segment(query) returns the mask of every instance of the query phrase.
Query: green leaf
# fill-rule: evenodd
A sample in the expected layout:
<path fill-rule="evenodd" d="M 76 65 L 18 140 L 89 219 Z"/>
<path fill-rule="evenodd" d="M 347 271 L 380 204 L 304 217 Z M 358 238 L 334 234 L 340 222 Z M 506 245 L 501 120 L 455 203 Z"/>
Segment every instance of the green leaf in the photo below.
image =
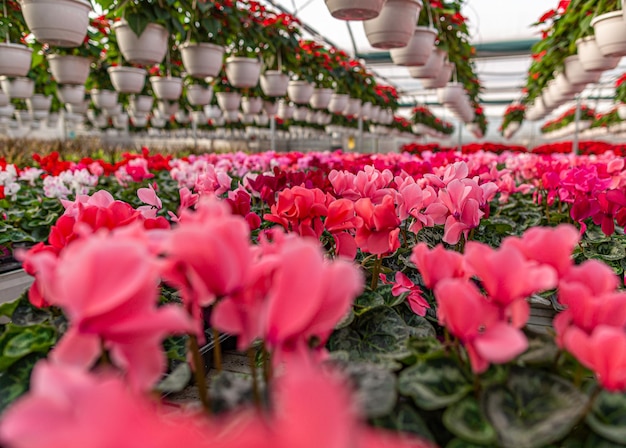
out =
<path fill-rule="evenodd" d="M 418 412 L 410 403 L 399 403 L 388 415 L 373 420 L 374 426 L 391 430 L 398 432 L 408 433 L 416 435 L 424 439 L 434 442 L 435 440 L 430 430 Z"/>
<path fill-rule="evenodd" d="M 456 439 L 451 440 L 446 446 L 446 448 L 484 448 L 484 445 L 480 445 L 469 443 L 467 441 L 456 438 Z"/>
<path fill-rule="evenodd" d="M 50 319 L 50 313 L 46 310 L 36 308 L 29 303 L 27 299 L 22 298 L 11 316 L 12 324 L 19 326 L 27 326 L 40 324 Z"/>
<path fill-rule="evenodd" d="M 436 338 L 436 331 L 430 322 L 425 318 L 414 313 L 406 303 L 395 308 L 406 324 L 409 328 L 412 337 L 418 339 Z"/>
<path fill-rule="evenodd" d="M 8 406 L 27 391 L 29 387 L 31 372 L 36 362 L 46 356 L 42 354 L 32 354 L 20 360 L 12 366 L 6 371 L 0 373 L 0 389 L 2 392 L 0 395 L 0 413 L 4 411 Z"/>
<path fill-rule="evenodd" d="M 568 434 L 583 415 L 588 397 L 563 378 L 537 370 L 514 368 L 505 384 L 490 387 L 483 393 L 482 406 L 485 414 L 497 432 L 500 444 L 506 448 L 538 448 L 561 439 Z"/>
<path fill-rule="evenodd" d="M 412 398 L 417 406 L 426 410 L 432 410 L 441 409 L 458 401 L 473 389 L 456 363 L 451 359 L 444 357 L 438 357 L 420 361 L 416 364 L 401 372 L 398 382 L 398 387 L 401 394 Z"/>
<path fill-rule="evenodd" d="M 187 363 L 181 363 L 170 373 L 162 380 L 157 384 L 156 389 L 162 393 L 165 392 L 174 393 L 182 391 L 189 383 L 192 377 L 191 369 Z"/>
<path fill-rule="evenodd" d="M 407 342 L 411 334 L 411 330 L 393 309 L 386 307 L 379 307 L 370 310 L 359 316 L 351 326 L 334 332 L 329 339 L 328 346 L 331 351 L 347 351 L 350 355 L 350 359 L 384 363 L 410 355 L 410 351 L 407 348 Z"/>
<path fill-rule="evenodd" d="M 465 441 L 478 444 L 492 444 L 496 439 L 496 435 L 495 431 L 481 412 L 480 406 L 476 399 L 472 397 L 467 397 L 448 408 L 447 408 L 443 415 L 443 422 L 447 429 L 452 433 Z"/>
<path fill-rule="evenodd" d="M 621 443 L 626 443 L 626 393 L 611 393 L 607 391 L 602 391 L 596 399 L 593 405 L 592 410 L 587 416 L 586 421 L 593 431 L 612 442 Z"/>
<path fill-rule="evenodd" d="M 10 302 L 7 302 L 0 305 L 0 316 L 11 317 L 13 314 L 18 305 L 19 305 L 20 299 L 17 299 Z"/>
<path fill-rule="evenodd" d="M 0 371 L 5 370 L 22 358 L 32 353 L 47 353 L 57 340 L 57 335 L 56 331 L 53 327 L 45 325 L 36 325 L 28 327 L 20 327 L 9 323 L 0 337 Z"/>
<path fill-rule="evenodd" d="M 386 305 L 385 304 L 385 300 L 383 296 L 378 292 L 367 289 L 355 300 L 353 308 L 356 315 L 360 315 L 374 308 Z"/>
<path fill-rule="evenodd" d="M 356 402 L 363 415 L 369 418 L 381 417 L 389 413 L 394 407 L 397 401 L 396 382 L 396 376 L 388 370 L 372 363 L 361 363 L 349 362 L 344 366 L 342 370 L 350 380 L 354 389 Z"/>

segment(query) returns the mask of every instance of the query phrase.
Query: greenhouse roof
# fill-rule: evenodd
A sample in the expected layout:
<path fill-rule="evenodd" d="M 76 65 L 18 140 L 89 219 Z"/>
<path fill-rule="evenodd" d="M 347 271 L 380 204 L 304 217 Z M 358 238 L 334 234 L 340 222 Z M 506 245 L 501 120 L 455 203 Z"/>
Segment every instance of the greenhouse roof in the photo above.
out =
<path fill-rule="evenodd" d="M 498 138 L 497 130 L 505 108 L 510 103 L 521 98 L 521 93 L 531 61 L 530 48 L 540 37 L 538 31 L 531 26 L 544 12 L 557 6 L 557 0 L 527 0 L 522 2 L 515 0 L 466 0 L 463 11 L 469 22 L 473 43 L 477 50 L 475 63 L 478 75 L 484 87 L 484 92 L 481 96 L 490 125 L 489 138 Z M 361 23 L 341 21 L 333 18 L 322 0 L 265 0 L 295 15 L 309 30 L 309 37 L 324 40 L 365 61 L 377 75 L 396 86 L 402 94 L 401 102 L 406 108 L 400 113 L 407 115 L 410 111 L 409 107 L 417 102 L 429 104 L 436 114 L 445 118 L 451 118 L 451 114 L 442 107 L 438 107 L 435 92 L 423 90 L 419 80 L 410 77 L 407 68 L 395 66 L 391 63 L 388 52 L 375 49 L 370 46 Z M 600 110 L 609 109 L 613 94 L 613 81 L 626 70 L 626 63 L 622 63 L 617 69 L 605 73 L 599 84 L 586 90 L 582 96 Z M 568 104 L 554 111 L 555 115 L 572 104 Z"/>

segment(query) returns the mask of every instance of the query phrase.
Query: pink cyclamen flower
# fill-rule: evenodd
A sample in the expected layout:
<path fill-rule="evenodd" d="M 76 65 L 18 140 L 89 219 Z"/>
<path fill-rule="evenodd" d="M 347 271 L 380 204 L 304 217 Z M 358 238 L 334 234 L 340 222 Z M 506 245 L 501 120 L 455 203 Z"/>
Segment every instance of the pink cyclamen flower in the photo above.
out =
<path fill-rule="evenodd" d="M 384 274 L 380 274 L 380 278 L 384 284 L 393 284 L 391 292 L 394 297 L 399 296 L 404 293 L 409 293 L 407 297 L 408 303 L 412 311 L 416 314 L 422 317 L 426 315 L 426 310 L 430 309 L 430 305 L 422 295 L 422 290 L 411 281 L 406 275 L 401 272 L 397 272 L 395 276 L 395 283 L 389 282 Z"/>
<path fill-rule="evenodd" d="M 167 282 L 180 289 L 185 303 L 193 310 L 200 306 L 207 306 L 213 303 L 217 297 L 224 296 L 235 293 L 244 287 L 252 263 L 249 238 L 249 227 L 244 218 L 230 213 L 230 206 L 214 197 L 203 197 L 198 203 L 196 211 L 184 210 L 179 224 L 170 234 L 162 246 L 165 259 L 163 274 Z"/>
<path fill-rule="evenodd" d="M 576 246 L 580 238 L 579 234 L 575 227 L 567 224 L 562 224 L 554 228 L 544 227 L 534 227 L 526 231 L 521 238 L 511 237 L 507 238 L 503 241 L 502 246 L 509 244 L 516 246 L 525 256 L 527 259 L 537 261 L 538 263 L 552 266 L 556 271 L 560 279 L 564 275 L 565 275 L 573 264 L 571 257 L 573 250 Z"/>
<path fill-rule="evenodd" d="M 400 228 L 399 229 L 400 221 L 395 210 L 394 200 L 390 195 L 386 195 L 383 199 L 380 205 L 374 205 L 369 198 L 363 198 L 358 200 L 355 204 L 355 209 L 357 214 L 362 220 L 362 224 L 357 228 L 356 235 L 356 242 L 358 247 L 365 252 L 378 255 L 383 255 L 395 252 L 400 246 L 399 238 Z"/>
<path fill-rule="evenodd" d="M 496 250 L 484 244 L 475 242 L 468 242 L 466 246 L 465 257 L 469 270 L 479 278 L 489 297 L 492 302 L 505 310 L 511 319 L 514 326 L 520 328 L 526 324 L 529 314 L 529 305 L 525 299 L 535 293 L 554 288 L 557 283 L 556 273 L 552 267 L 547 265 L 540 265 L 536 262 L 527 260 L 517 248 L 511 245 L 506 245 Z"/>
<path fill-rule="evenodd" d="M 430 289 L 434 289 L 439 282 L 445 279 L 456 278 L 464 278 L 468 276 L 463 256 L 457 252 L 446 250 L 442 245 L 438 245 L 431 250 L 426 243 L 419 243 L 414 248 L 410 259 L 416 266 L 422 277 L 425 286 Z"/>
<path fill-rule="evenodd" d="M 153 386 L 165 369 L 166 361 L 161 345 L 162 340 L 172 333 L 185 333 L 192 330 L 191 323 L 182 309 L 173 305 L 157 307 L 159 279 L 158 264 L 147 245 L 130 236 L 100 233 L 77 241 L 65 249 L 58 258 L 49 252 L 41 252 L 30 257 L 30 262 L 36 267 L 38 284 L 47 300 L 52 304 L 62 307 L 69 321 L 69 328 L 51 354 L 53 360 L 87 369 L 100 357 L 103 348 L 107 350 L 114 364 L 127 373 L 129 382 L 136 388 L 147 389 Z"/>
<path fill-rule="evenodd" d="M 64 365 L 60 365 L 41 360 L 32 371 L 30 392 L 7 409 L 0 424 L 0 445 L 12 448 L 134 448 L 140 446 L 149 446 L 155 448 L 167 448 L 181 444 L 186 447 L 199 448 L 214 445 L 218 431 L 198 415 L 167 411 L 144 395 L 132 390 L 118 377 L 109 373 L 98 375 Z"/>
<path fill-rule="evenodd" d="M 590 335 L 579 329 L 573 329 L 569 331 L 564 340 L 565 348 L 575 356 L 582 364 L 595 372 L 599 382 L 606 389 L 612 392 L 621 392 L 626 391 L 626 330 L 622 328 L 600 325 Z"/>
<path fill-rule="evenodd" d="M 469 281 L 456 279 L 448 279 L 439 283 L 435 289 L 435 295 L 438 306 L 438 315 L 440 322 L 446 326 L 452 334 L 460 339 L 467 351 L 474 373 L 482 373 L 487 369 L 490 363 L 504 363 L 513 359 L 527 349 L 528 342 L 522 331 L 510 325 L 505 321 L 501 319 L 498 307 L 488 301 L 480 293 L 475 285 Z"/>

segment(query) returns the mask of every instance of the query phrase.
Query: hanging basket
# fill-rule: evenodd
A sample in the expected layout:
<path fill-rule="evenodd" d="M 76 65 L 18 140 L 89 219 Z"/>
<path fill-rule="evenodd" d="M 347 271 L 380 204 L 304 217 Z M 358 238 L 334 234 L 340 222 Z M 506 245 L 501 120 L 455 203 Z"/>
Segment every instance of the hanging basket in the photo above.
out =
<path fill-rule="evenodd" d="M 151 110 L 154 103 L 154 99 L 152 96 L 144 95 L 137 95 L 136 97 L 134 94 L 132 98 L 131 96 L 130 106 L 133 111 L 138 114 L 143 113 L 149 113 Z"/>
<path fill-rule="evenodd" d="M 143 90 L 147 73 L 145 69 L 132 67 L 117 66 L 115 67 L 110 67 L 107 69 L 111 81 L 116 91 L 120 93 L 137 94 Z"/>
<path fill-rule="evenodd" d="M 385 0 L 325 0 L 327 7 L 334 18 L 347 21 L 360 21 L 372 19 L 379 15 L 384 4 Z"/>
<path fill-rule="evenodd" d="M 59 84 L 85 84 L 90 72 L 90 59 L 84 57 L 69 55 L 62 55 L 52 54 L 47 56 L 47 57 L 52 75 Z"/>
<path fill-rule="evenodd" d="M 112 109 L 117 105 L 118 101 L 118 92 L 110 90 L 106 90 L 92 89 L 90 92 L 91 98 L 95 106 L 100 109 Z"/>
<path fill-rule="evenodd" d="M 421 82 L 424 89 L 436 89 L 445 87 L 450 80 L 454 68 L 454 64 L 450 63 L 444 63 L 443 67 L 439 74 L 436 78 L 429 78 L 421 79 Z"/>
<path fill-rule="evenodd" d="M 85 93 L 85 85 L 61 85 L 57 87 L 57 95 L 60 101 L 65 104 L 79 104 L 84 101 Z"/>
<path fill-rule="evenodd" d="M 308 104 L 314 92 L 315 85 L 304 80 L 293 80 L 289 82 L 288 89 L 288 96 L 290 100 L 296 104 Z"/>
<path fill-rule="evenodd" d="M 264 94 L 269 97 L 284 97 L 287 93 L 289 82 L 289 76 L 281 71 L 275 70 L 266 70 L 260 78 L 260 85 Z"/>
<path fill-rule="evenodd" d="M 589 83 L 594 83 L 598 81 L 602 75 L 602 71 L 586 71 L 580 61 L 578 55 L 574 55 L 566 58 L 564 62 L 565 64 L 565 75 L 570 82 L 574 84 L 581 84 L 585 85 Z"/>
<path fill-rule="evenodd" d="M 86 0 L 21 0 L 22 13 L 29 29 L 39 42 L 60 47 L 76 47 L 82 44 L 86 36 L 89 23 L 90 2 Z"/>
<path fill-rule="evenodd" d="M 604 56 L 600 50 L 596 40 L 595 36 L 587 36 L 576 41 L 578 55 L 581 64 L 586 71 L 604 71 L 614 69 L 618 65 L 621 58 L 618 56 Z"/>
<path fill-rule="evenodd" d="M 212 87 L 206 88 L 200 85 L 191 85 L 187 87 L 186 96 L 189 102 L 193 106 L 203 106 L 208 105 L 211 101 L 213 96 L 213 92 Z"/>
<path fill-rule="evenodd" d="M 305 107 L 297 107 L 294 112 L 293 115 L 293 119 L 296 121 L 306 121 L 309 111 L 309 109 Z"/>
<path fill-rule="evenodd" d="M 15 77 L 23 77 L 27 75 L 31 67 L 32 55 L 33 50 L 30 48 L 24 45 L 9 43 L 0 43 L 0 76 Z"/>
<path fill-rule="evenodd" d="M 288 120 L 292 118 L 295 111 L 295 106 L 292 105 L 287 101 L 284 100 L 279 102 L 277 113 L 277 116 L 283 120 Z"/>
<path fill-rule="evenodd" d="M 326 109 L 330 103 L 333 93 L 333 89 L 327 88 L 315 88 L 312 96 L 310 100 L 310 104 L 313 109 Z"/>
<path fill-rule="evenodd" d="M 278 102 L 264 101 L 263 104 L 263 108 L 266 114 L 271 117 L 276 115 L 276 114 L 278 110 Z"/>
<path fill-rule="evenodd" d="M 195 78 L 202 79 L 209 77 L 216 77 L 221 70 L 223 63 L 224 47 L 209 43 L 186 43 L 180 46 L 183 65 L 188 75 Z"/>
<path fill-rule="evenodd" d="M 594 32 L 598 46 L 604 56 L 626 56 L 626 23 L 622 11 L 618 10 L 595 17 L 591 22 L 591 26 L 594 28 Z"/>
<path fill-rule="evenodd" d="M 384 5 L 380 13 L 376 18 L 364 21 L 364 28 L 368 41 L 373 48 L 388 49 L 406 47 L 414 33 L 416 24 L 422 5 L 421 0 L 387 0 Z"/>
<path fill-rule="evenodd" d="M 426 64 L 430 56 L 434 50 L 434 42 L 438 32 L 435 28 L 419 26 L 416 29 L 407 46 L 402 48 L 390 49 L 391 58 L 394 64 L 401 66 L 422 66 Z"/>
<path fill-rule="evenodd" d="M 356 98 L 350 98 L 346 107 L 343 112 L 344 117 L 345 116 L 356 116 L 360 113 L 362 102 L 360 99 Z"/>
<path fill-rule="evenodd" d="M 418 79 L 430 79 L 437 78 L 440 74 L 443 68 L 446 53 L 442 50 L 436 48 L 432 53 L 424 66 L 410 67 L 408 69 L 411 77 Z"/>
<path fill-rule="evenodd" d="M 0 90 L 0 108 L 6 107 L 10 102 L 10 98 L 9 97 L 4 91 Z"/>
<path fill-rule="evenodd" d="M 179 77 L 158 77 L 154 76 L 149 78 L 155 95 L 159 100 L 176 101 L 182 96 L 183 80 Z"/>
<path fill-rule="evenodd" d="M 262 98 L 258 97 L 243 97 L 241 102 L 241 106 L 243 113 L 249 115 L 254 115 L 260 113 L 263 109 L 263 102 Z"/>
<path fill-rule="evenodd" d="M 236 88 L 251 88 L 256 86 L 259 81 L 261 73 L 261 63 L 258 59 L 254 58 L 240 57 L 232 56 L 226 59 L 225 73 L 230 84 Z"/>
<path fill-rule="evenodd" d="M 0 79 L 0 85 L 5 93 L 12 99 L 27 99 L 33 96 L 35 85 L 34 81 L 29 78 L 23 77 L 9 78 L 3 75 Z"/>
<path fill-rule="evenodd" d="M 32 112 L 39 111 L 49 111 L 52 103 L 52 96 L 46 96 L 42 94 L 34 94 L 32 97 L 27 99 L 26 101 L 28 109 Z"/>
<path fill-rule="evenodd" d="M 179 103 L 174 101 L 160 100 L 157 105 L 158 110 L 162 116 L 166 117 L 170 117 L 175 114 L 179 111 L 180 107 Z"/>
<path fill-rule="evenodd" d="M 343 94 L 333 93 L 329 104 L 328 109 L 331 113 L 342 113 L 348 105 L 349 98 L 349 94 Z"/>
<path fill-rule="evenodd" d="M 168 31 L 162 26 L 155 23 L 148 24 L 140 36 L 136 35 L 125 21 L 121 21 L 114 24 L 112 27 L 116 35 L 119 49 L 125 60 L 132 64 L 145 65 L 152 65 L 161 63 L 165 57 L 167 52 L 168 36 Z"/>
<path fill-rule="evenodd" d="M 221 110 L 225 112 L 233 111 L 237 111 L 240 107 L 242 95 L 238 92 L 217 92 L 216 96 L 218 104 Z"/>

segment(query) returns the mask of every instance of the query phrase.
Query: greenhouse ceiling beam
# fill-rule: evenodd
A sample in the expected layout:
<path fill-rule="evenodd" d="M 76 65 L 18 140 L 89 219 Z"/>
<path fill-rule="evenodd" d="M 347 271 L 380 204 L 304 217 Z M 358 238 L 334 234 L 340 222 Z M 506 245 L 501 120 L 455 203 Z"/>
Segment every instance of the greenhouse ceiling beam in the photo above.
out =
<path fill-rule="evenodd" d="M 475 44 L 476 53 L 474 59 L 482 59 L 525 56 L 530 55 L 533 45 L 540 41 L 537 39 L 523 39 L 525 40 L 505 41 L 500 41 L 487 43 Z M 357 54 L 357 57 L 363 59 L 369 64 L 388 64 L 393 63 L 389 52 L 364 52 Z"/>
<path fill-rule="evenodd" d="M 424 101 L 403 102 L 399 104 L 399 107 L 404 108 L 413 107 L 417 105 L 436 106 L 444 106 L 439 102 L 434 100 L 432 101 L 428 100 Z M 509 105 L 514 100 L 510 99 L 504 99 L 500 100 L 481 100 L 480 103 L 481 106 L 488 106 L 492 105 L 496 106 Z M 614 101 L 615 98 L 611 96 L 605 96 L 599 97 L 593 96 L 595 97 L 586 97 L 581 100 L 586 101 Z"/>
<path fill-rule="evenodd" d="M 307 24 L 300 20 L 300 26 L 310 34 L 321 39 L 328 44 L 336 48 L 340 48 L 341 47 L 328 39 L 316 30 Z M 275 8 L 286 14 L 294 14 L 294 11 L 290 11 L 281 5 L 276 3 L 272 0 L 263 0 Z M 297 14 L 296 10 L 295 14 Z"/>

